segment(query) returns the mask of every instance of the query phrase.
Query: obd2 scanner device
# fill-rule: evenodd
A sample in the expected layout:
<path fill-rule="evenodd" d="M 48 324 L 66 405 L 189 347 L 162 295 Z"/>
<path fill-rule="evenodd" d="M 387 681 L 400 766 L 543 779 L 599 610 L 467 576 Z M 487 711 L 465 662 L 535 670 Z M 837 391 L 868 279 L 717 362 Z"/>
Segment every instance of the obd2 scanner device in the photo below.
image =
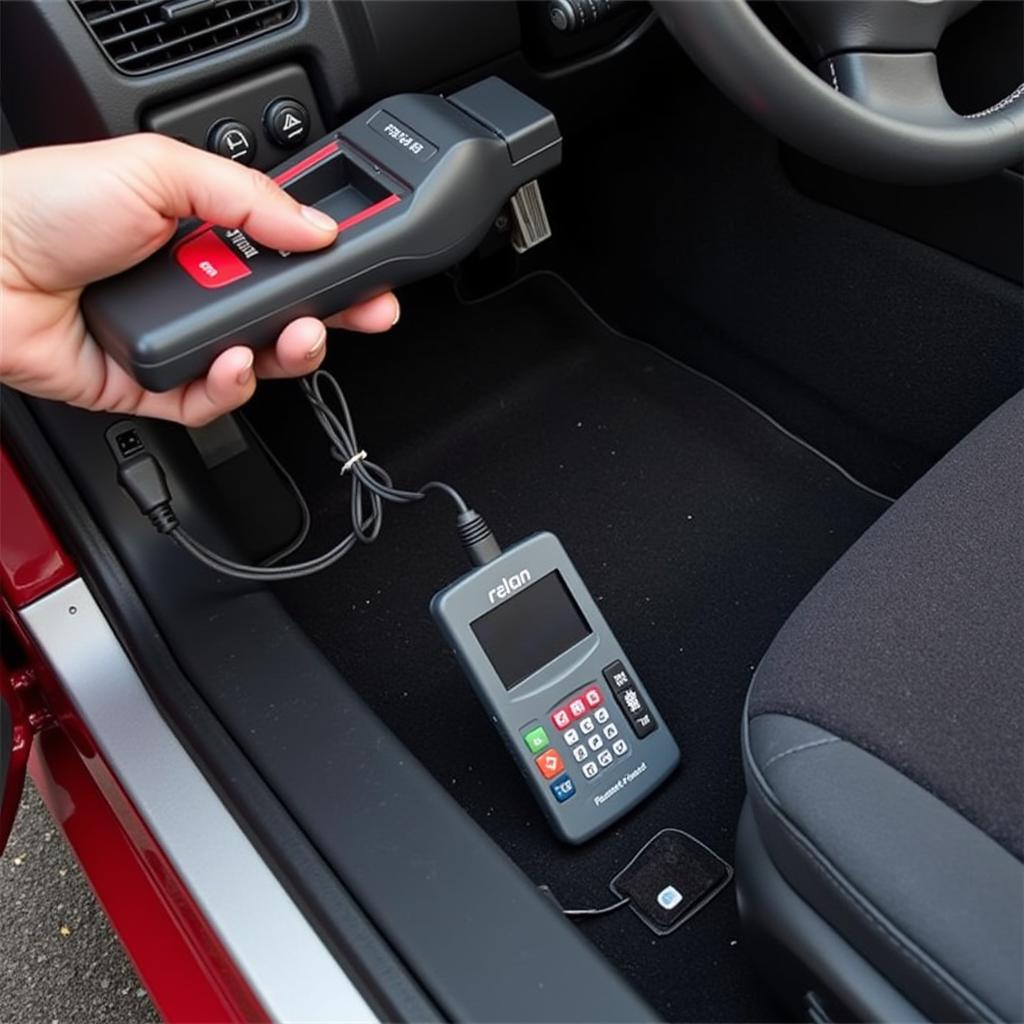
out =
<path fill-rule="evenodd" d="M 291 320 L 304 315 L 322 317 L 363 299 L 451 266 L 477 247 L 507 199 L 521 187 L 561 162 L 561 135 L 551 112 L 493 76 L 448 97 L 407 93 L 386 99 L 315 143 L 273 172 L 276 180 L 301 202 L 329 213 L 338 221 L 338 238 L 329 248 L 307 253 L 282 252 L 256 243 L 239 229 L 226 230 L 210 224 L 188 225 L 164 248 L 130 271 L 88 287 L 81 302 L 93 337 L 143 386 L 160 392 L 204 374 L 217 354 L 236 344 L 259 346 L 271 343 Z"/>
<path fill-rule="evenodd" d="M 430 607 L 435 618 L 556 833 L 568 843 L 583 843 L 634 807 L 670 774 L 679 761 L 679 749 L 560 542 L 552 533 L 538 533 L 513 546 L 435 595 Z"/>

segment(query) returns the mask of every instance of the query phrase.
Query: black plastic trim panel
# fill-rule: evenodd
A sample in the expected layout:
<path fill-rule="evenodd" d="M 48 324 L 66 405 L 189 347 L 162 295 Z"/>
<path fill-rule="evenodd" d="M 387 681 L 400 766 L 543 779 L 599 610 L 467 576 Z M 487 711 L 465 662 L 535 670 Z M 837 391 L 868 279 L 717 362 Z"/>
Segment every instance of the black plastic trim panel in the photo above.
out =
<path fill-rule="evenodd" d="M 374 98 L 393 92 L 420 90 L 517 50 L 520 40 L 517 6 L 512 0 L 464 0 L 460 2 L 369 2 L 314 0 L 303 2 L 295 20 L 271 33 L 173 67 L 134 77 L 122 74 L 110 64 L 71 5 L 63 0 L 23 0 L 0 4 L 0 32 L 9 44 L 4 47 L 5 113 L 21 146 L 83 141 L 139 131 L 148 110 L 194 96 L 274 66 L 296 62 L 309 74 L 325 125 L 331 127 Z"/>
<path fill-rule="evenodd" d="M 265 121 L 265 113 L 273 102 L 283 99 L 295 100 L 304 105 L 308 113 L 305 141 L 319 138 L 327 132 L 304 68 L 292 63 L 278 66 L 233 81 L 228 84 L 182 101 L 151 110 L 145 115 L 145 127 L 205 149 L 211 129 L 222 119 L 237 120 L 253 131 L 255 138 L 255 153 L 251 165 L 266 171 L 292 157 L 300 147 L 283 148 L 270 137 Z"/>
<path fill-rule="evenodd" d="M 360 92 L 355 62 L 338 11 L 348 5 L 323 2 L 304 3 L 296 20 L 269 35 L 179 66 L 138 77 L 126 77 L 112 67 L 69 3 L 24 1 L 0 4 L 0 27 L 6 40 L 20 43 L 4 47 L 5 113 L 21 146 L 80 141 L 139 131 L 147 110 L 277 64 L 297 62 L 309 71 L 326 121 L 332 123 L 343 106 Z"/>

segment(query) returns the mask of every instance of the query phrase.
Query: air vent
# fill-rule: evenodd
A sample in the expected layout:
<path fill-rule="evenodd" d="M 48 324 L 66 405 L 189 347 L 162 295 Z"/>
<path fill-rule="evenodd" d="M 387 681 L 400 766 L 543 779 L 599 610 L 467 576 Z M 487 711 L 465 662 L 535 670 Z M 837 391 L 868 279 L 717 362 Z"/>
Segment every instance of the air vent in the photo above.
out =
<path fill-rule="evenodd" d="M 299 0 L 70 0 L 108 58 L 122 72 L 129 75 L 139 75 L 170 67 L 223 49 L 272 31 L 291 22 L 297 16 Z"/>

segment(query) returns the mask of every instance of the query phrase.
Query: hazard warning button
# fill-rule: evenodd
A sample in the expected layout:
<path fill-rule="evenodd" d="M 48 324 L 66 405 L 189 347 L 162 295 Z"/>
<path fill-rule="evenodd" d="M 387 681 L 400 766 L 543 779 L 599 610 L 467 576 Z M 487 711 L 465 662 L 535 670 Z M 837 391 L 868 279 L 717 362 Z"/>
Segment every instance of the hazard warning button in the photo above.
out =
<path fill-rule="evenodd" d="M 309 133 L 310 120 L 308 111 L 305 106 L 298 101 L 290 98 L 280 98 L 271 102 L 266 109 L 264 116 L 264 126 L 271 141 L 279 147 L 290 149 L 298 148 L 306 139 Z"/>

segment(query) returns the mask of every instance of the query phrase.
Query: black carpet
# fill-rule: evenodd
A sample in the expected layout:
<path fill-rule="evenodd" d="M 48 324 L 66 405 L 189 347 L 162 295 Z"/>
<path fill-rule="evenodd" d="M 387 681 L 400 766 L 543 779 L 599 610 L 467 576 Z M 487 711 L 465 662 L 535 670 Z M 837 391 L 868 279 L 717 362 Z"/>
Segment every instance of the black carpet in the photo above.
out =
<path fill-rule="evenodd" d="M 283 603 L 378 714 L 534 881 L 549 885 L 565 907 L 597 907 L 613 900 L 607 883 L 654 834 L 667 826 L 689 831 L 730 861 L 743 790 L 738 732 L 744 695 L 756 662 L 799 599 L 885 506 L 731 395 L 646 346 L 614 336 L 554 277 L 535 277 L 486 302 L 463 306 L 438 283 L 403 292 L 403 321 L 384 338 L 335 335 L 329 364 L 347 390 L 362 445 L 404 487 L 437 478 L 453 483 L 488 520 L 501 542 L 510 543 L 543 528 L 561 537 L 682 747 L 682 769 L 649 801 L 582 849 L 556 841 L 429 617 L 429 598 L 468 568 L 454 534 L 451 506 L 438 496 L 415 508 L 389 508 L 381 540 L 318 577 L 279 588 Z M 732 887 L 674 934 L 658 939 L 627 909 L 579 925 L 668 1020 L 765 1020 L 781 1012 L 753 973 L 740 936 Z M 320 550 L 348 528 L 348 494 L 294 385 L 276 384 L 255 408 L 255 422 L 296 476 L 312 507 L 314 531 L 306 551 Z M 699 330 L 681 321 L 674 331 Z"/>

